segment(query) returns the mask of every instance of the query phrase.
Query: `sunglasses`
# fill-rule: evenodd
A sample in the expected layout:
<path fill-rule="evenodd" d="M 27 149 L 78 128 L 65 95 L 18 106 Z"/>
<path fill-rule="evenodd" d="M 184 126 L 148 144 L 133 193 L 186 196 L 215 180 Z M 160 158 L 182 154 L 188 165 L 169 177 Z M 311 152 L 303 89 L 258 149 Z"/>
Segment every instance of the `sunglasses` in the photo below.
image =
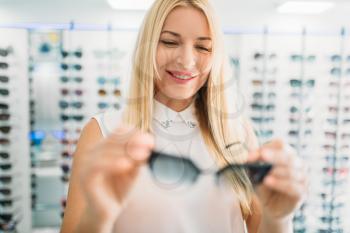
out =
<path fill-rule="evenodd" d="M 105 102 L 99 102 L 97 105 L 99 109 L 105 109 L 109 107 L 111 105 L 109 103 Z"/>
<path fill-rule="evenodd" d="M 3 164 L 0 163 L 0 170 L 6 171 L 11 170 L 12 166 L 12 164 L 11 163 Z"/>
<path fill-rule="evenodd" d="M 339 168 L 329 167 L 326 167 L 322 168 L 322 171 L 327 174 L 330 175 L 334 175 L 347 176 L 349 173 L 349 168 L 343 167 Z"/>
<path fill-rule="evenodd" d="M 258 137 L 261 138 L 268 138 L 273 136 L 274 131 L 272 129 L 268 129 L 266 130 L 260 130 L 255 132 Z"/>
<path fill-rule="evenodd" d="M 81 83 L 83 80 L 83 78 L 78 76 L 79 77 L 72 77 L 62 76 L 61 75 L 60 80 L 62 83 L 66 83 L 72 81 L 73 81 L 77 83 Z"/>
<path fill-rule="evenodd" d="M 332 139 L 336 139 L 337 135 L 337 133 L 333 131 L 334 132 L 329 131 L 325 131 L 327 132 L 324 132 L 325 136 Z M 350 137 L 350 133 L 342 133 L 341 136 L 342 139 L 349 139 Z"/>
<path fill-rule="evenodd" d="M 101 85 L 103 85 L 107 83 L 110 83 L 115 85 L 119 85 L 120 83 L 120 78 L 117 78 L 109 79 L 105 77 L 98 77 L 97 79 L 97 83 Z"/>
<path fill-rule="evenodd" d="M 313 79 L 309 79 L 311 80 L 304 81 L 296 79 L 291 79 L 290 82 L 290 86 L 293 87 L 300 87 L 305 85 L 305 86 L 310 88 L 314 87 L 315 83 L 315 80 Z"/>
<path fill-rule="evenodd" d="M 339 110 L 339 108 L 334 106 L 329 106 L 328 108 L 329 112 L 337 113 Z M 349 112 L 350 111 L 350 107 L 344 107 L 343 110 L 345 112 Z"/>
<path fill-rule="evenodd" d="M 2 132 L 4 134 L 9 134 L 12 128 L 11 126 L 0 126 L 0 132 Z"/>
<path fill-rule="evenodd" d="M 83 106 L 84 105 L 83 102 L 78 101 L 72 102 L 70 102 L 62 100 L 59 102 L 59 106 L 61 109 L 65 109 L 69 107 L 70 106 L 77 109 L 81 109 Z"/>
<path fill-rule="evenodd" d="M 12 176 L 6 175 L 0 175 L 0 183 L 3 184 L 10 184 L 12 181 Z"/>
<path fill-rule="evenodd" d="M 78 71 L 82 70 L 82 66 L 79 64 L 71 64 L 61 63 L 61 69 L 64 70 L 72 69 Z"/>
<path fill-rule="evenodd" d="M 296 119 L 296 118 L 291 117 L 290 116 L 289 121 L 291 124 L 295 124 L 300 123 L 300 119 Z M 303 122 L 308 123 L 312 123 L 313 121 L 313 119 L 309 117 L 303 120 L 305 121 Z"/>
<path fill-rule="evenodd" d="M 0 82 L 3 83 L 8 83 L 9 81 L 9 77 L 8 76 L 0 75 Z"/>
<path fill-rule="evenodd" d="M 69 175 L 66 173 L 61 176 L 61 181 L 64 183 L 68 183 L 69 181 Z"/>
<path fill-rule="evenodd" d="M 9 109 L 9 105 L 4 103 L 0 103 L 0 109 L 3 110 L 8 110 Z"/>
<path fill-rule="evenodd" d="M 65 58 L 69 56 L 74 56 L 78 58 L 81 58 L 83 54 L 81 50 L 71 51 L 69 51 L 61 50 L 61 54 L 63 58 Z"/>
<path fill-rule="evenodd" d="M 67 151 L 63 151 L 61 154 L 62 157 L 65 158 L 72 158 L 73 153 L 71 153 Z"/>
<path fill-rule="evenodd" d="M 295 106 L 291 106 L 293 107 L 290 107 L 289 111 L 291 112 L 289 113 L 296 113 L 300 111 L 301 110 L 297 107 Z M 308 107 L 304 109 L 304 110 L 302 111 L 307 113 L 311 111 L 311 107 Z"/>
<path fill-rule="evenodd" d="M 179 157 L 164 153 L 160 152 L 153 151 L 150 156 L 148 163 L 152 174 L 157 183 L 164 185 L 169 186 L 176 184 L 187 185 L 191 185 L 195 183 L 200 175 L 204 173 L 201 169 L 196 166 L 190 159 Z M 217 182 L 222 178 L 228 178 L 234 174 L 234 172 L 239 170 L 246 172 L 252 183 L 252 184 L 256 185 L 262 182 L 265 176 L 268 174 L 272 167 L 272 164 L 261 162 L 254 162 L 256 163 L 234 164 L 229 164 L 217 171 L 213 171 L 216 177 Z"/>
<path fill-rule="evenodd" d="M 338 67 L 334 67 L 330 70 L 330 74 L 334 76 L 341 76 L 342 72 L 340 68 Z"/>
<path fill-rule="evenodd" d="M 255 53 L 253 57 L 254 57 L 254 60 L 259 60 L 266 57 L 266 56 L 264 53 L 257 53 L 259 52 Z M 270 54 L 267 56 L 267 60 L 268 59 L 271 60 L 276 58 L 278 56 L 274 53 Z"/>
<path fill-rule="evenodd" d="M 8 121 L 10 118 L 10 114 L 8 113 L 0 113 L 0 121 Z"/>
<path fill-rule="evenodd" d="M 99 89 L 98 91 L 98 95 L 101 96 L 105 96 L 107 95 L 107 91 L 104 89 Z M 117 89 L 115 89 L 114 91 L 113 89 L 113 94 L 117 97 L 121 96 L 121 90 Z"/>
<path fill-rule="evenodd" d="M 251 117 L 251 120 L 256 123 L 269 123 L 274 121 L 276 119 L 273 117 Z"/>
<path fill-rule="evenodd" d="M 254 103 L 252 105 L 251 103 L 251 108 L 254 110 L 258 110 L 271 111 L 275 110 L 275 105 L 273 104 L 268 104 L 266 105 Z"/>
<path fill-rule="evenodd" d="M 76 144 L 78 143 L 78 140 L 73 140 L 63 139 L 62 138 L 61 143 L 65 145 Z"/>
<path fill-rule="evenodd" d="M 300 131 L 298 130 L 289 130 L 288 135 L 291 136 L 298 136 L 300 135 Z M 303 134 L 304 136 L 309 135 L 311 135 L 312 131 L 311 129 L 306 129 L 308 130 L 305 130 Z"/>
<path fill-rule="evenodd" d="M 8 69 L 9 65 L 8 63 L 4 62 L 0 62 L 0 69 L 4 69 L 4 70 Z"/>
<path fill-rule="evenodd" d="M 252 80 L 251 83 L 255 86 L 261 86 L 263 83 L 263 81 L 261 80 Z M 269 85 L 275 85 L 276 83 L 276 81 L 274 80 L 267 80 L 269 81 L 264 81 Z"/>
<path fill-rule="evenodd" d="M 8 89 L 0 88 L 0 95 L 4 96 L 8 96 L 10 93 Z"/>
<path fill-rule="evenodd" d="M 74 90 L 71 90 L 64 88 L 62 89 L 61 90 L 61 94 L 65 96 L 68 95 L 73 94 L 73 93 L 79 96 L 81 96 L 83 94 L 83 90 L 78 89 Z"/>
<path fill-rule="evenodd" d="M 69 115 L 61 114 L 61 120 L 64 121 L 73 120 L 77 121 L 81 121 L 85 118 L 84 117 L 83 115 Z"/>
<path fill-rule="evenodd" d="M 0 48 L 0 56 L 2 57 L 6 57 L 10 54 L 13 53 L 13 48 L 11 47 L 7 47 L 9 48 Z"/>
<path fill-rule="evenodd" d="M 0 152 L 0 158 L 3 159 L 9 159 L 10 155 L 8 152 L 2 152 L 4 151 Z"/>
<path fill-rule="evenodd" d="M 253 94 L 253 98 L 258 99 L 263 97 L 266 96 L 270 99 L 272 99 L 276 98 L 276 94 L 272 92 L 266 93 L 265 94 L 262 92 L 254 92 Z"/>
<path fill-rule="evenodd" d="M 7 138 L 0 138 L 0 145 L 2 145 L 6 146 L 10 145 L 10 140 Z"/>
<path fill-rule="evenodd" d="M 63 164 L 62 163 L 61 168 L 63 172 L 64 174 L 65 172 L 65 174 L 70 172 L 70 166 L 67 164 Z"/>
<path fill-rule="evenodd" d="M 291 55 L 290 56 L 290 60 L 294 62 L 299 62 L 303 61 L 312 62 L 316 61 L 316 57 L 315 55 L 311 55 L 305 56 L 298 54 L 293 54 Z"/>
<path fill-rule="evenodd" d="M 328 155 L 323 158 L 328 162 L 333 163 L 337 162 L 341 163 L 349 161 L 349 156 L 340 156 L 338 157 L 334 155 L 335 156 Z"/>
<path fill-rule="evenodd" d="M 11 196 L 12 192 L 12 190 L 8 188 L 0 188 L 0 197 L 3 196 Z"/>

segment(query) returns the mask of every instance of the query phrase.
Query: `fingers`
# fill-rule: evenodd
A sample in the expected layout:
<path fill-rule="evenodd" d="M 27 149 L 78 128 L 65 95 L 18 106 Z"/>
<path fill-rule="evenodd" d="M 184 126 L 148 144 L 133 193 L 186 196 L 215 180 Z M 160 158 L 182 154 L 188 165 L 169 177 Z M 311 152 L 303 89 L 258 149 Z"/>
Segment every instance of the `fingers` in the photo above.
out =
<path fill-rule="evenodd" d="M 306 192 L 305 191 L 305 184 L 304 179 L 299 181 L 294 180 L 290 178 L 281 178 L 276 176 L 270 175 L 264 179 L 263 183 L 266 187 L 270 189 L 286 195 L 294 198 L 297 200 L 301 200 L 303 196 L 305 196 Z"/>
<path fill-rule="evenodd" d="M 281 140 L 273 140 L 263 145 L 262 147 L 255 151 L 250 152 L 248 159 L 249 162 L 260 161 L 264 161 L 273 164 L 273 168 L 265 178 L 263 182 L 263 185 L 270 189 L 298 199 L 304 196 L 306 192 L 307 182 L 307 171 L 306 167 L 301 159 L 297 155 L 293 148 L 289 145 L 285 143 Z"/>
<path fill-rule="evenodd" d="M 128 157 L 132 160 L 137 163 L 141 163 L 146 161 L 150 155 L 150 151 L 154 148 L 155 143 L 154 138 L 151 134 L 142 132 L 137 129 L 133 128 L 129 126 L 122 125 L 115 130 L 107 139 L 110 144 L 114 146 L 118 145 L 118 150 L 122 151 L 124 155 Z"/>

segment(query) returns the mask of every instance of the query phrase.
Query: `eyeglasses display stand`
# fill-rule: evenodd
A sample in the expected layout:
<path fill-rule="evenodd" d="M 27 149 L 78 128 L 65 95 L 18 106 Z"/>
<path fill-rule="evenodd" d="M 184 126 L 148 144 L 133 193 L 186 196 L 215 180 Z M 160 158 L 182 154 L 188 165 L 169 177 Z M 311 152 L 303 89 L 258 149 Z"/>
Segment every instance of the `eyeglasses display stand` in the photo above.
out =
<path fill-rule="evenodd" d="M 0 29 L 0 64 L 7 64 L 0 67 L 0 90 L 7 90 L 0 94 L 0 179 L 0 200 L 4 202 L 8 201 L 9 205 L 0 205 L 0 232 L 31 232 L 30 187 L 30 174 L 29 145 L 28 135 L 29 129 L 29 86 L 27 76 L 28 71 L 27 68 L 27 32 L 23 30 Z"/>

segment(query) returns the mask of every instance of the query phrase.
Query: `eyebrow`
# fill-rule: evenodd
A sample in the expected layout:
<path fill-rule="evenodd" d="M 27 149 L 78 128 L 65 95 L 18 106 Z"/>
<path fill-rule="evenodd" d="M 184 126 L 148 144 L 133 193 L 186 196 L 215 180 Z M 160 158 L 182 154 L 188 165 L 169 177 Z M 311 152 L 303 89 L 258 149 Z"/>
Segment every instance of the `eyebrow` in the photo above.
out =
<path fill-rule="evenodd" d="M 178 35 L 178 33 L 166 30 L 165 30 L 161 32 L 161 34 L 166 33 L 168 33 L 172 35 L 177 37 L 181 37 L 179 33 Z M 202 41 L 207 40 L 211 40 L 211 38 L 209 37 L 198 37 L 197 40 L 201 40 Z"/>

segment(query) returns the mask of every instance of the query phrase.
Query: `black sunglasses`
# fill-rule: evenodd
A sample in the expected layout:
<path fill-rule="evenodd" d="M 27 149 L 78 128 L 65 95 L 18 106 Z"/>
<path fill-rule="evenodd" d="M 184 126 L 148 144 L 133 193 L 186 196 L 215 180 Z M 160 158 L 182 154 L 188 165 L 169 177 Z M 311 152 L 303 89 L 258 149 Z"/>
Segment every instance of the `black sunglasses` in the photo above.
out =
<path fill-rule="evenodd" d="M 5 134 L 9 134 L 11 130 L 11 126 L 0 126 L 0 132 L 1 132 Z"/>
<path fill-rule="evenodd" d="M 4 110 L 8 110 L 9 106 L 9 105 L 4 103 L 0 103 L 0 109 Z"/>
<path fill-rule="evenodd" d="M 8 76 L 0 75 L 0 82 L 4 83 L 8 83 L 9 81 L 9 77 Z"/>
<path fill-rule="evenodd" d="M 0 95 L 7 96 L 8 96 L 10 92 L 9 91 L 8 89 L 1 88 L 0 91 Z"/>
<path fill-rule="evenodd" d="M 61 100 L 59 103 L 59 107 L 62 109 L 66 109 L 67 108 L 70 106 L 77 109 L 81 109 L 83 106 L 83 102 L 79 101 L 68 102 L 68 101 Z"/>
<path fill-rule="evenodd" d="M 78 71 L 82 70 L 82 66 L 79 64 L 70 64 L 62 63 L 61 65 L 61 69 L 66 70 L 70 69 L 74 69 Z"/>
<path fill-rule="evenodd" d="M 0 152 L 0 158 L 3 159 L 8 159 L 10 156 L 11 155 L 7 152 Z"/>
<path fill-rule="evenodd" d="M 161 152 L 153 151 L 150 156 L 148 161 L 149 167 L 153 176 L 157 182 L 163 185 L 170 186 L 175 184 L 188 185 L 194 184 L 200 175 L 205 173 L 189 159 L 176 156 Z M 246 172 L 252 183 L 252 184 L 256 185 L 262 182 L 264 178 L 272 168 L 272 164 L 261 162 L 253 162 L 255 163 L 233 164 L 229 164 L 222 168 L 217 171 L 214 171 L 211 173 L 215 173 L 217 183 L 220 178 L 225 177 L 232 174 L 232 172 L 239 170 Z"/>
<path fill-rule="evenodd" d="M 74 56 L 78 58 L 81 58 L 83 54 L 81 50 L 71 51 L 69 51 L 61 50 L 61 54 L 63 58 L 65 58 L 69 56 Z"/>
<path fill-rule="evenodd" d="M 62 114 L 61 116 L 61 120 L 64 121 L 73 120 L 77 121 L 81 121 L 85 118 L 84 117 L 83 115 L 68 115 Z"/>
<path fill-rule="evenodd" d="M 8 63 L 4 62 L 0 62 L 0 69 L 8 69 L 9 65 Z"/>

